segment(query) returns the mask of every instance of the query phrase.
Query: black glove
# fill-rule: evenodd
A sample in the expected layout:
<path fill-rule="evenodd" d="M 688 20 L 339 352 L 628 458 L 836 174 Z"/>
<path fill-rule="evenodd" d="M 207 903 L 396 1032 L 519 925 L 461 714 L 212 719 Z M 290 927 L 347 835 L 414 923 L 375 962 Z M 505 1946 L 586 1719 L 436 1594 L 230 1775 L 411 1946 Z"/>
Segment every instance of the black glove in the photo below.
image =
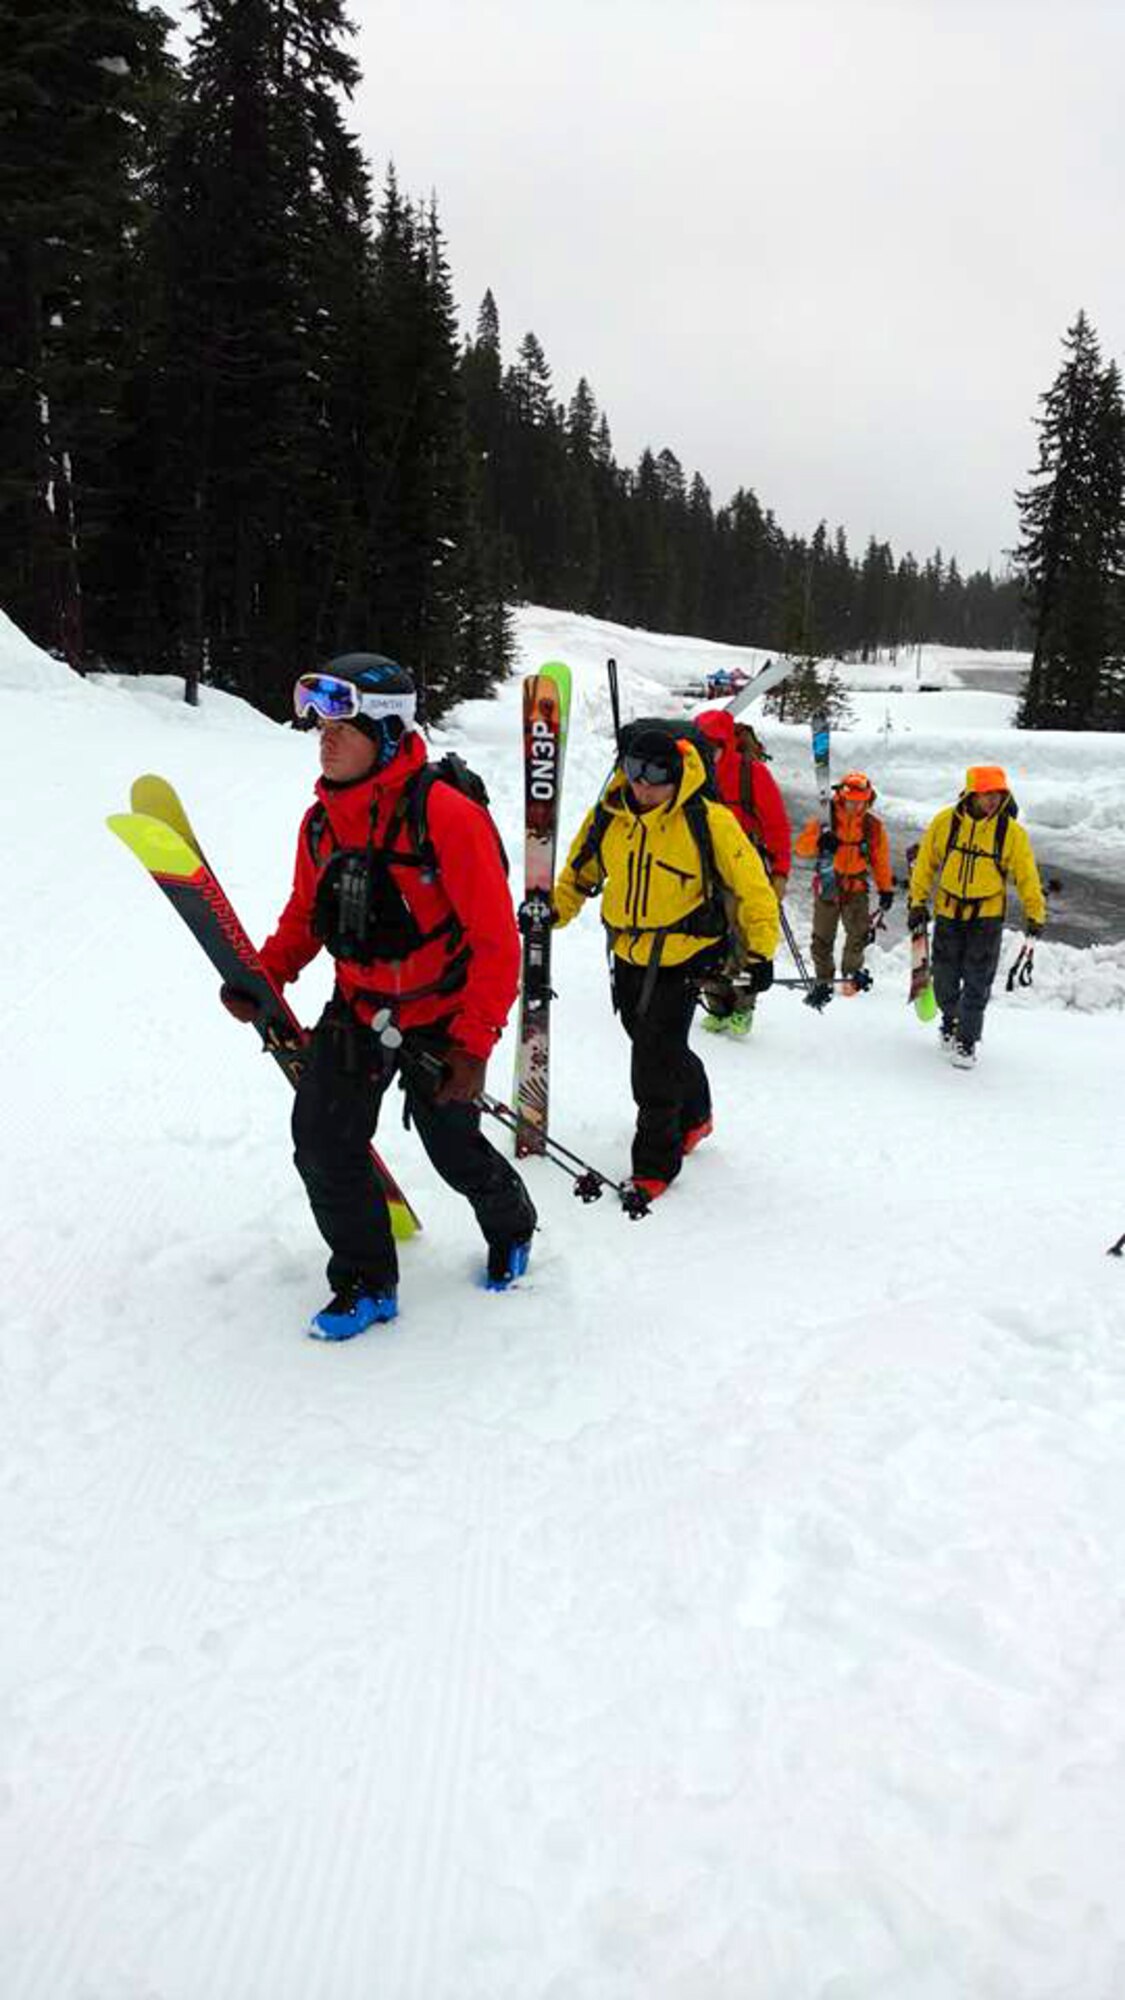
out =
<path fill-rule="evenodd" d="M 818 834 L 817 847 L 818 856 L 827 857 L 835 854 L 840 844 L 839 837 L 831 830 L 825 828 Z"/>
<path fill-rule="evenodd" d="M 222 1004 L 233 1017 L 242 1024 L 255 1022 L 260 1010 L 258 999 L 224 982 L 220 989 L 219 996 Z"/>
<path fill-rule="evenodd" d="M 894 899 L 894 893 L 893 889 L 879 891 L 879 907 L 881 911 L 887 912 L 891 909 Z"/>
<path fill-rule="evenodd" d="M 435 1104 L 460 1103 L 471 1104 L 483 1090 L 487 1066 L 486 1059 L 472 1053 L 456 1042 L 449 1042 L 441 1053 L 445 1074 L 432 1095 Z"/>
<path fill-rule="evenodd" d="M 908 929 L 911 935 L 923 933 L 926 929 L 928 921 L 928 913 L 925 906 L 912 906 L 908 909 L 907 920 Z"/>
<path fill-rule="evenodd" d="M 772 961 L 765 958 L 751 959 L 741 976 L 742 980 L 755 995 L 766 992 L 773 983 L 774 971 Z"/>
<path fill-rule="evenodd" d="M 1043 927 L 1042 923 L 1032 919 L 1025 919 L 1024 929 L 1027 937 L 1031 939 L 1035 939 L 1041 937 L 1043 932 Z"/>

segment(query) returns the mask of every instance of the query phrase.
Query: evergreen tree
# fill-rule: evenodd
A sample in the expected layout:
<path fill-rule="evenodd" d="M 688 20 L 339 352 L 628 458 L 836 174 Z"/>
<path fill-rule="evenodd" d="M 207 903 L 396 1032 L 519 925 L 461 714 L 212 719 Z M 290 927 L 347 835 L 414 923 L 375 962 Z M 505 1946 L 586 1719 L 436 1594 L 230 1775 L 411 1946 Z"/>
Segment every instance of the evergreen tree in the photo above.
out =
<path fill-rule="evenodd" d="M 340 44 L 349 31 L 340 0 L 192 0 L 200 24 L 188 66 L 188 97 L 164 166 L 160 219 L 153 242 L 158 310 L 147 352 L 153 477 L 143 502 L 152 625 L 166 631 L 191 688 L 205 671 L 279 712 L 287 704 L 289 683 L 332 625 L 339 596 L 338 566 L 348 553 L 351 498 L 344 490 L 361 409 L 356 370 L 364 318 L 371 315 L 364 275 L 369 197 L 363 158 L 342 124 L 338 99 L 359 80 L 355 61 Z"/>
<path fill-rule="evenodd" d="M 155 121 L 173 73 L 163 49 L 170 21 L 130 0 L 0 0 L 0 541 L 0 598 L 30 635 L 79 667 L 87 650 L 83 597 L 114 509 L 114 449 L 121 435 L 124 372 L 131 344 L 131 252 L 141 220 L 144 171 Z"/>
<path fill-rule="evenodd" d="M 1123 537 L 1122 485 L 1125 468 L 1121 390 L 1116 367 L 1103 368 L 1096 335 L 1082 311 L 1063 339 L 1065 359 L 1051 388 L 1041 398 L 1038 461 L 1031 486 L 1017 496 L 1022 531 L 1016 558 L 1023 580 L 1034 629 L 1033 657 L 1018 717 L 1020 727 L 1081 729 L 1108 726 L 1119 711 Z"/>
<path fill-rule="evenodd" d="M 505 377 L 508 449 L 507 518 L 519 524 L 520 588 L 524 596 L 545 603 L 562 602 L 567 542 L 566 503 L 566 435 L 553 397 L 550 370 L 542 347 L 534 332 L 527 332 L 520 344 L 517 361 Z"/>
<path fill-rule="evenodd" d="M 561 580 L 563 604 L 580 611 L 589 611 L 594 598 L 600 562 L 600 552 L 594 447 L 598 424 L 597 404 L 587 379 L 581 377 L 567 410 L 565 422 L 567 459 L 564 490 L 565 538 Z"/>

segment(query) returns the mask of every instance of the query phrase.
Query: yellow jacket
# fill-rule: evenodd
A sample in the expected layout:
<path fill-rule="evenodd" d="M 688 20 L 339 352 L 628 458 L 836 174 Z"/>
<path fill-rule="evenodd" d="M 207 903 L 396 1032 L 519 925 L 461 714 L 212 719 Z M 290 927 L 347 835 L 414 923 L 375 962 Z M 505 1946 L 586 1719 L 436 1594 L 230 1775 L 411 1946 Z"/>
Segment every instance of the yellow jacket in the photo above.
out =
<path fill-rule="evenodd" d="M 977 916 L 1003 916 L 1006 907 L 1008 875 L 1013 878 L 1026 918 L 1042 924 L 1047 912 L 1030 838 L 1016 819 L 1005 815 L 1004 809 L 987 819 L 974 816 L 963 797 L 956 805 L 943 808 L 931 822 L 922 841 L 910 876 L 909 901 L 912 906 L 925 905 L 935 882 L 934 915 L 964 920 Z M 998 824 L 1004 826 L 1000 867 L 995 850 Z"/>
<path fill-rule="evenodd" d="M 700 754 L 689 743 L 683 751 L 683 768 L 676 794 L 668 805 L 640 815 L 629 800 L 623 772 L 616 770 L 597 806 L 587 813 L 554 889 L 553 900 L 559 926 L 569 923 L 591 896 L 602 894 L 602 914 L 615 954 L 631 963 L 648 964 L 659 935 L 661 964 L 680 964 L 714 943 L 722 923 L 708 923 L 703 864 L 698 843 L 683 807 L 706 782 Z M 719 888 L 739 943 L 751 954 L 772 959 L 779 939 L 778 903 L 762 863 L 731 810 L 711 799 L 698 799 L 706 814 Z M 605 818 L 599 849 L 581 862 L 596 812 Z"/>

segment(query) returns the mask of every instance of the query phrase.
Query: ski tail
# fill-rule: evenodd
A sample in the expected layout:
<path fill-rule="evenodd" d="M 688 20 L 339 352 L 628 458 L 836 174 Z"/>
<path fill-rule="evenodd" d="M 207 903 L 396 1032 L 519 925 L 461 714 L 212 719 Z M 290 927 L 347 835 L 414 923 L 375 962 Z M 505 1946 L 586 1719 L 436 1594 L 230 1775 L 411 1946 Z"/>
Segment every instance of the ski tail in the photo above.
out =
<path fill-rule="evenodd" d="M 797 662 L 789 657 L 768 662 L 746 685 L 736 692 L 727 704 L 728 713 L 735 718 L 755 702 L 780 685 L 791 675 Z"/>

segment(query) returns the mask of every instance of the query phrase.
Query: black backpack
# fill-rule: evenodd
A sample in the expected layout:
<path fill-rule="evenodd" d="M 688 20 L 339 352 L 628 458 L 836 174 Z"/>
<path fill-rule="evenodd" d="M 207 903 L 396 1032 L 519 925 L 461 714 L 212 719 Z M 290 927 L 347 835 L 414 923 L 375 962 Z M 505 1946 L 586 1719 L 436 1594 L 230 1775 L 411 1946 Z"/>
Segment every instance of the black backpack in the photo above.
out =
<path fill-rule="evenodd" d="M 1005 858 L 1008 829 L 1013 820 L 1018 819 L 1020 807 L 1010 793 L 997 812 L 992 859 L 1001 877 L 1006 892 L 1010 870 Z M 968 809 L 969 794 L 963 794 L 954 807 L 946 846 L 937 871 L 938 885 L 950 853 L 967 851 L 961 847 L 961 837 L 967 820 L 972 817 Z M 953 896 L 961 909 L 970 909 L 984 899 L 956 897 L 953 891 L 946 889 L 945 894 Z"/>
<path fill-rule="evenodd" d="M 464 984 L 469 956 L 460 922 L 452 910 L 429 931 L 423 933 L 391 872 L 391 865 L 438 873 L 438 858 L 428 831 L 427 804 L 434 783 L 445 783 L 484 809 L 506 874 L 509 863 L 499 834 L 488 808 L 488 794 L 483 780 L 454 753 L 448 753 L 435 763 L 421 766 L 404 785 L 379 845 L 373 839 L 379 802 L 373 797 L 368 846 L 364 849 L 340 848 L 322 801 L 310 813 L 305 834 L 311 857 L 320 872 L 312 921 L 313 933 L 325 943 L 331 954 L 363 965 L 386 959 L 401 960 L 442 936 L 449 936 L 450 961 L 438 979 L 403 996 L 362 987 L 362 995 L 371 1000 L 418 999 L 427 995 L 452 993 Z M 409 830 L 410 848 L 390 853 L 401 828 Z"/>
<path fill-rule="evenodd" d="M 704 768 L 705 782 L 684 804 L 683 811 L 699 852 L 703 898 L 700 909 L 681 927 L 684 931 L 710 935 L 717 929 L 729 937 L 732 921 L 716 866 L 706 804 L 707 799 L 721 804 L 715 774 L 716 746 L 694 721 L 677 718 L 637 718 L 621 726 L 618 741 L 618 757 L 615 769 L 639 735 L 658 733 L 677 741 L 686 739 L 698 751 Z M 576 875 L 592 860 L 597 860 L 600 881 L 587 892 L 591 897 L 599 893 L 605 875 L 601 863 L 601 845 L 610 816 L 604 799 L 610 782 L 608 778 L 596 803 L 586 837 L 571 863 Z"/>
<path fill-rule="evenodd" d="M 700 726 L 692 720 L 682 718 L 651 717 L 634 719 L 622 725 L 618 745 L 618 761 L 628 753 L 631 744 L 640 734 L 656 734 L 665 735 L 674 741 L 687 740 L 697 751 L 703 764 L 705 777 L 701 795 L 716 801 L 720 798 L 716 777 L 717 746 Z"/>
<path fill-rule="evenodd" d="M 427 810 L 430 792 L 435 782 L 444 783 L 482 808 L 488 817 L 505 874 L 510 872 L 506 849 L 490 810 L 490 797 L 483 779 L 456 752 L 446 752 L 438 761 L 425 763 L 403 788 L 399 803 L 387 828 L 384 846 L 389 848 L 400 826 L 407 824 L 414 852 L 395 859 L 433 869 L 436 864 L 436 854 L 429 836 Z M 306 835 L 312 857 L 319 866 L 336 845 L 325 807 L 319 801 L 309 816 Z"/>

